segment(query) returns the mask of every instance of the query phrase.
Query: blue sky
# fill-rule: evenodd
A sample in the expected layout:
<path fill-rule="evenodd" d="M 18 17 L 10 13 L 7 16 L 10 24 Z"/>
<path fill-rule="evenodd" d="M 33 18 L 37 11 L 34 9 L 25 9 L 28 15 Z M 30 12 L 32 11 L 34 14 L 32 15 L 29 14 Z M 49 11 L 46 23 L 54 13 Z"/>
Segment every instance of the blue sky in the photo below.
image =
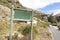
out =
<path fill-rule="evenodd" d="M 47 7 L 40 8 L 37 10 L 39 10 L 46 13 L 54 13 L 60 11 L 60 2 L 56 2 L 58 3 L 54 3 L 46 6 Z"/>
<path fill-rule="evenodd" d="M 36 10 L 38 10 L 46 13 L 50 13 L 55 12 L 55 14 L 58 12 L 60 12 L 60 0 L 18 0 L 22 5 L 22 6 Z"/>

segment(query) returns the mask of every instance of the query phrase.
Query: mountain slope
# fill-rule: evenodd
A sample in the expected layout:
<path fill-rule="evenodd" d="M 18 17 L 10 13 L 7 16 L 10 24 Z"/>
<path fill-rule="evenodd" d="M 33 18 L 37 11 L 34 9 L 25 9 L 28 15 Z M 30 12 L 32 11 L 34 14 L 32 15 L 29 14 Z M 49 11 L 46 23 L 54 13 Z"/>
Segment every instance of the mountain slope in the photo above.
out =
<path fill-rule="evenodd" d="M 10 3 L 15 2 L 13 4 L 15 8 L 19 8 L 22 9 L 26 7 L 24 7 L 16 0 L 0 0 L 0 5 L 7 6 L 8 8 L 12 8 L 11 7 Z"/>

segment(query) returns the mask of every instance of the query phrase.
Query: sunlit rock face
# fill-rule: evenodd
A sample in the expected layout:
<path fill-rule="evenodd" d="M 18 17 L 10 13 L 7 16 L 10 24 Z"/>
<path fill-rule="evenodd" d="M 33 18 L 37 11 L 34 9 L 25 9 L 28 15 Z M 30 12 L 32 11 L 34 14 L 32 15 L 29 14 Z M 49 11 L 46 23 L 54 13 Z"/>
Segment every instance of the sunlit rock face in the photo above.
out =
<path fill-rule="evenodd" d="M 10 16 L 10 9 L 7 7 L 0 5 L 0 18 L 1 20 L 5 19 L 8 20 Z"/>

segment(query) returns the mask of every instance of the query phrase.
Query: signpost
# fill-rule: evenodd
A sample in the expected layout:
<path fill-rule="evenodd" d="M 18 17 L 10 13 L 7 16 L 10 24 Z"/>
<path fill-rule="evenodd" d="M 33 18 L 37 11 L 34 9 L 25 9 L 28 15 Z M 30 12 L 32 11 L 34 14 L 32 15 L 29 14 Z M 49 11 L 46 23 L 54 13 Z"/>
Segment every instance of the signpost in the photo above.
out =
<path fill-rule="evenodd" d="M 31 19 L 32 11 L 24 10 L 14 9 L 14 11 L 15 11 L 13 20 L 22 21 L 31 21 Z"/>
<path fill-rule="evenodd" d="M 31 23 L 31 29 L 30 34 L 31 32 L 30 36 L 30 40 L 32 40 L 33 36 L 32 38 L 33 31 L 33 27 L 32 23 L 33 19 L 33 11 L 24 10 L 14 9 L 13 10 L 13 5 L 11 10 L 11 14 L 10 27 L 10 31 L 9 40 L 12 40 L 12 30 L 13 22 L 14 20 L 19 21 L 30 21 Z M 14 12 L 13 13 L 13 11 L 14 11 Z"/>
<path fill-rule="evenodd" d="M 15 11 L 14 15 L 14 19 L 12 20 L 23 21 L 30 21 L 31 23 L 31 27 L 30 36 L 30 40 L 33 40 L 33 23 L 32 25 L 33 19 L 33 15 L 34 11 L 32 10 L 33 11 L 23 10 L 16 9 L 13 11 Z"/>

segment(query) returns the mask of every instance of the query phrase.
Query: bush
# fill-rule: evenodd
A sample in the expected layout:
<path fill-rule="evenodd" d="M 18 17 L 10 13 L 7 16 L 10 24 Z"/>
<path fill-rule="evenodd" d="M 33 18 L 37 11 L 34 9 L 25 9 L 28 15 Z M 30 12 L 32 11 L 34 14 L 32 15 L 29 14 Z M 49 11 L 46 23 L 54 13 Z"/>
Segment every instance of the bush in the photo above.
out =
<path fill-rule="evenodd" d="M 48 21 L 53 25 L 57 25 L 57 21 L 55 17 L 51 15 L 48 17 Z"/>
<path fill-rule="evenodd" d="M 31 27 L 32 26 L 28 25 L 27 26 L 22 28 L 21 30 L 19 27 L 18 31 L 18 33 L 20 29 L 20 32 L 24 35 L 29 35 L 31 31 Z M 33 25 L 33 32 L 36 34 L 40 33 L 39 32 L 39 28 L 35 25 Z"/>

